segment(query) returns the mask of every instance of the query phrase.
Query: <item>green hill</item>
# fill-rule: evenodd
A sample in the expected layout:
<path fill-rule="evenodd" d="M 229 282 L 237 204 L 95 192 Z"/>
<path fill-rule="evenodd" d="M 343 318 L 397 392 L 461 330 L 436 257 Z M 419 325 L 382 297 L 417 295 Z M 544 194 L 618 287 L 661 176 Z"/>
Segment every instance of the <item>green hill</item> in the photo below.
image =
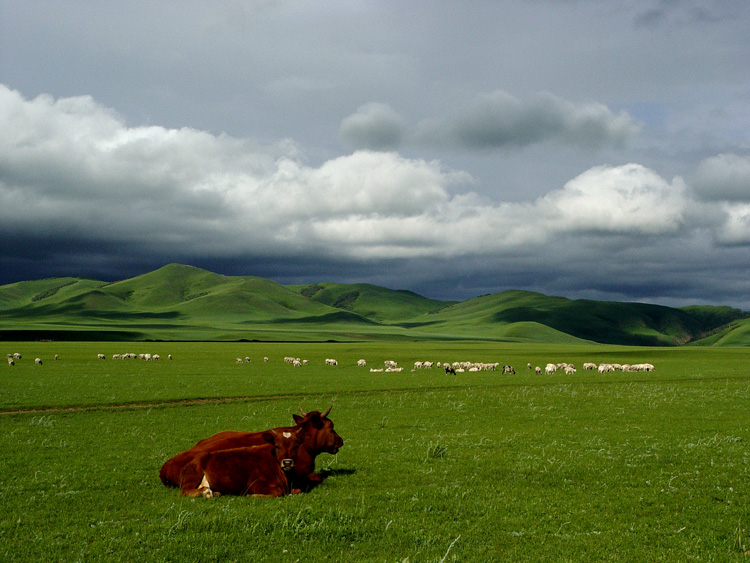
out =
<path fill-rule="evenodd" d="M 704 307 L 680 309 L 640 303 L 605 302 L 586 300 L 573 300 L 525 291 L 514 290 L 480 297 L 447 307 L 428 317 L 432 326 L 436 331 L 443 325 L 473 327 L 478 334 L 490 327 L 532 322 L 582 340 L 611 344 L 634 345 L 680 345 L 702 337 L 706 333 L 744 316 L 743 312 L 724 307 L 720 308 Z"/>
<path fill-rule="evenodd" d="M 0 286 L 0 339 L 50 339 L 277 340 L 428 339 L 477 339 L 514 342 L 564 343 L 601 343 L 631 345 L 750 345 L 750 319 L 746 313 L 727 307 L 698 306 L 675 308 L 647 304 L 574 300 L 518 290 L 508 291 L 459 302 L 432 300 L 409 291 L 394 290 L 370 284 L 325 283 L 285 286 L 266 279 L 249 276 L 225 276 L 190 266 L 171 264 L 147 274 L 111 283 L 76 277 L 43 279 Z"/>
<path fill-rule="evenodd" d="M 393 290 L 370 284 L 355 284 L 319 283 L 321 284 L 288 286 L 302 295 L 312 300 L 334 308 L 347 310 L 372 320 L 380 322 L 393 322 L 401 320 L 407 320 L 420 315 L 436 311 L 454 303 L 428 299 L 410 291 L 402 290 Z"/>

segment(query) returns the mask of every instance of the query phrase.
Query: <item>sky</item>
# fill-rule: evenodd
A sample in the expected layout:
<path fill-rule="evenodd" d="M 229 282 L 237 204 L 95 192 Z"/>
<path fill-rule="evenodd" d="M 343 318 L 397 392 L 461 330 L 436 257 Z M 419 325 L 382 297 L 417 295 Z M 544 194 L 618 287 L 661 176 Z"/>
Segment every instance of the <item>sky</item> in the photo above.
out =
<path fill-rule="evenodd" d="M 671 306 L 714 304 L 750 310 L 750 3 L 743 0 L 433 0 L 238 0 L 194 1 L 2 0 L 0 4 L 0 284 L 70 275 L 113 281 L 139 275 L 176 261 L 227 275 L 261 276 L 282 283 L 367 282 L 439 299 L 461 300 L 514 288 L 584 299 L 648 302 Z"/>

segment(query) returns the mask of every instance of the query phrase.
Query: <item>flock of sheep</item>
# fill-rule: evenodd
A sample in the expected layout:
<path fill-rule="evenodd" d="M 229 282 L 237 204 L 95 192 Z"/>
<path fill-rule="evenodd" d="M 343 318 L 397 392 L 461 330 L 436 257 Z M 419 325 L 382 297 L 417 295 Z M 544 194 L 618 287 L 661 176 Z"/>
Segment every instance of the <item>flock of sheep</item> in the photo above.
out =
<path fill-rule="evenodd" d="M 515 368 L 511 365 L 503 365 L 502 369 L 500 363 L 458 361 L 452 362 L 415 361 L 411 372 L 424 369 L 443 368 L 446 374 L 456 374 L 466 372 L 493 371 L 501 369 L 504 374 L 516 374 Z M 582 366 L 584 370 L 596 370 L 600 373 L 619 371 L 633 372 L 640 371 L 653 371 L 655 368 L 653 364 L 647 363 L 629 364 L 609 363 L 598 364 L 586 361 Z M 540 366 L 533 367 L 529 362 L 526 367 L 538 374 L 546 373 L 550 375 L 560 371 L 568 375 L 576 373 L 576 366 L 571 363 L 547 363 L 543 371 Z M 391 360 L 385 360 L 382 367 L 370 367 L 369 371 L 373 373 L 380 372 L 400 372 L 404 370 L 404 366 L 399 366 L 398 362 Z M 310 361 L 288 356 L 283 359 L 285 363 L 298 367 L 308 365 Z M 338 361 L 328 357 L 325 361 L 326 366 L 338 366 Z M 360 358 L 357 362 L 357 367 L 367 367 L 367 361 Z M 237 358 L 236 363 L 243 363 L 242 358 Z M 252 360 L 247 356 L 244 361 L 248 363 Z M 264 357 L 264 362 L 269 362 L 268 357 Z"/>
<path fill-rule="evenodd" d="M 595 363 L 587 362 L 583 364 L 583 370 L 595 370 L 602 374 L 617 371 L 631 372 L 644 371 L 654 371 L 655 365 L 648 363 L 630 364 L 608 363 L 602 363 L 598 365 Z M 559 363 L 557 364 L 549 363 L 545 366 L 544 373 L 550 375 L 556 373 L 559 369 L 568 375 L 576 373 L 576 369 L 573 364 L 565 363 Z M 534 369 L 535 373 L 542 374 L 542 368 L 537 365 Z M 527 364 L 527 368 L 531 369 L 531 364 Z"/>
<path fill-rule="evenodd" d="M 446 374 L 455 374 L 465 372 L 494 371 L 500 369 L 500 363 L 458 361 L 450 362 L 415 361 L 411 372 L 424 369 L 443 368 Z M 595 370 L 601 374 L 617 371 L 629 372 L 646 371 L 653 371 L 656 367 L 650 363 L 623 364 L 615 363 L 597 363 L 587 362 L 582 364 L 583 370 Z M 526 367 L 540 375 L 544 373 L 548 375 L 561 371 L 568 376 L 577 372 L 575 365 L 571 363 L 547 363 L 544 370 L 539 366 L 532 367 L 529 362 Z M 146 361 L 157 361 L 161 359 L 160 355 L 147 353 L 112 354 L 112 359 L 140 359 Z M 404 368 L 395 361 L 391 360 L 385 360 L 382 367 L 370 367 L 369 372 L 401 372 Z M 309 360 L 288 356 L 283 361 L 296 367 L 309 365 Z M 22 355 L 18 353 L 6 354 L 9 366 L 14 366 L 15 362 L 22 359 Z M 510 365 L 503 365 L 502 374 L 516 374 L 515 369 Z M 338 361 L 328 357 L 325 361 L 326 366 L 338 366 Z M 241 358 L 237 356 L 236 363 L 251 363 L 251 357 Z M 368 362 L 364 359 L 360 359 L 356 362 L 358 367 L 366 367 Z M 103 360 L 107 358 L 105 354 L 99 353 L 96 358 Z M 41 358 L 35 358 L 35 363 L 40 366 L 43 362 Z M 264 356 L 263 361 L 268 364 L 269 358 Z M 172 361 L 172 355 L 168 354 L 167 358 Z M 54 359 L 60 359 L 56 353 Z"/>
<path fill-rule="evenodd" d="M 143 353 L 138 354 L 134 353 L 125 353 L 123 354 L 113 354 L 112 359 L 118 359 L 122 360 L 131 359 L 140 359 L 146 361 L 159 361 L 161 358 L 161 356 L 157 354 Z M 97 354 L 97 358 L 101 360 L 106 359 L 106 354 Z M 169 354 L 167 359 L 172 360 L 172 356 L 173 355 Z"/>
<path fill-rule="evenodd" d="M 22 359 L 22 355 L 18 352 L 10 354 L 10 353 L 6 354 L 7 360 L 9 366 L 14 366 L 15 362 Z M 38 366 L 44 364 L 41 358 L 37 357 L 34 361 Z M 54 358 L 56 360 L 59 358 L 58 355 L 55 355 Z"/>

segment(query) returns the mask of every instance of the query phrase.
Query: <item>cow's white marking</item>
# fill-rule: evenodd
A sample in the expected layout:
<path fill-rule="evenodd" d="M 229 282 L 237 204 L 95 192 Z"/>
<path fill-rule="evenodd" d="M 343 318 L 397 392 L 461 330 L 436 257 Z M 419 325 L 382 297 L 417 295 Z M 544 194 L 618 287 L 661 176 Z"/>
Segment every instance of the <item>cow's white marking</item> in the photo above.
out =
<path fill-rule="evenodd" d="M 201 489 L 205 489 L 203 493 L 203 495 L 207 497 L 205 498 L 210 498 L 213 496 L 210 485 L 206 475 L 204 474 L 201 482 L 198 488 Z"/>
<path fill-rule="evenodd" d="M 290 432 L 283 432 L 282 434 L 284 438 L 290 438 L 292 437 L 292 433 Z"/>

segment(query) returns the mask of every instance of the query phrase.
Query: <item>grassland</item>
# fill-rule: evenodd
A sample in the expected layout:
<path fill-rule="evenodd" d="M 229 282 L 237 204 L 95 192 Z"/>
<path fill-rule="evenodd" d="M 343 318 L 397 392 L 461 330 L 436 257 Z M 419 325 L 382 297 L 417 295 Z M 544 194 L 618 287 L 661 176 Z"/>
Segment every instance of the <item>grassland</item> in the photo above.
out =
<path fill-rule="evenodd" d="M 4 342 L 5 353 L 20 352 L 24 359 L 4 369 L 0 403 L 0 470 L 5 477 L 0 488 L 0 561 L 322 561 L 409 562 L 466 561 L 747 561 L 750 554 L 750 373 L 746 348 L 669 348 L 477 342 L 381 342 L 341 343 L 114 343 Z M 209 434 L 230 428 L 253 430 L 288 424 L 296 410 L 332 406 L 332 418 L 345 443 L 338 455 L 318 458 L 326 480 L 310 493 L 277 499 L 234 498 L 185 499 L 160 484 L 157 470 L 166 459 Z M 515 377 L 487 371 L 447 377 L 436 369 L 373 374 L 367 369 L 389 359 L 410 367 L 416 359 L 494 361 L 516 366 Z M 655 372 L 597 374 L 579 369 L 583 361 L 655 364 Z M 537 376 L 524 366 L 566 361 L 579 366 L 575 375 Z M 173 355 L 173 361 L 111 360 L 111 354 L 133 351 Z M 281 361 L 287 354 L 310 360 L 306 367 L 295 368 Z M 337 358 L 338 368 L 323 366 L 326 357 Z M 368 368 L 355 367 L 359 357 L 368 360 Z"/>

